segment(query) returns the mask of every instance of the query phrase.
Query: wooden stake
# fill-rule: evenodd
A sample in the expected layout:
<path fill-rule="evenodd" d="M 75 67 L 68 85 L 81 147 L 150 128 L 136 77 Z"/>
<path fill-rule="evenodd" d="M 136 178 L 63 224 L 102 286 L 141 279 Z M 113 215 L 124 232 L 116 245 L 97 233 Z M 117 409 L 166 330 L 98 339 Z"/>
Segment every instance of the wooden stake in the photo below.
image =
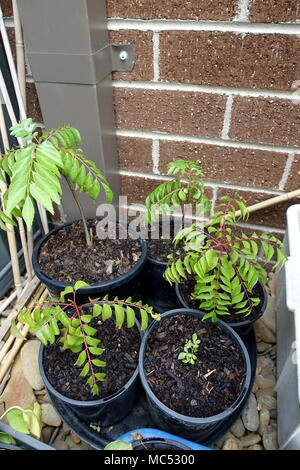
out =
<path fill-rule="evenodd" d="M 0 368 L 0 384 L 7 372 L 12 362 L 17 354 L 23 343 L 25 339 L 15 338 L 15 340 L 14 344 L 12 348 L 8 353 L 3 364 Z M 25 338 L 28 333 L 29 329 L 29 325 L 26 324 L 21 331 L 21 333 Z M 40 303 L 41 302 L 48 296 L 48 293 L 47 288 L 43 293 L 39 299 Z M 30 302 L 29 306 L 33 306 L 33 302 Z"/>
<path fill-rule="evenodd" d="M 9 330 L 11 325 L 11 320 L 18 314 L 18 310 L 24 307 L 34 293 L 38 287 L 40 282 L 38 278 L 34 277 L 29 283 L 27 283 L 20 296 L 13 310 L 9 315 L 3 322 L 0 328 L 0 342 Z M 0 352 L 0 357 L 1 357 L 3 347 Z"/>
<path fill-rule="evenodd" d="M 24 46 L 22 29 L 19 12 L 16 0 L 12 0 L 13 13 L 15 30 L 16 55 L 17 67 L 18 80 L 22 97 L 25 111 L 26 109 L 26 70 L 25 61 Z"/>
<path fill-rule="evenodd" d="M 251 213 L 280 203 L 283 202 L 290 200 L 294 198 L 300 197 L 300 189 L 291 192 L 280 195 L 266 200 L 255 204 L 247 208 L 248 212 Z M 235 212 L 237 217 L 241 215 L 241 211 L 239 210 Z"/>

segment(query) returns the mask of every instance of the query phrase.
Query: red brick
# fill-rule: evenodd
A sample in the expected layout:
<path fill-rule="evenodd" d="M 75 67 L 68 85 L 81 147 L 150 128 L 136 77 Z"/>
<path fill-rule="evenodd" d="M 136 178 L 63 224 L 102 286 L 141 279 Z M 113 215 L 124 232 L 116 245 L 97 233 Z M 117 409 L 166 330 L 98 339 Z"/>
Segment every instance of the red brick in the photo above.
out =
<path fill-rule="evenodd" d="M 167 163 L 179 158 L 198 161 L 201 165 L 205 179 L 212 181 L 273 189 L 277 189 L 282 176 L 287 158 L 287 155 L 280 153 L 256 150 L 235 148 L 185 142 L 177 142 L 161 141 L 160 146 L 160 169 L 161 173 L 165 174 L 167 169 Z"/>
<path fill-rule="evenodd" d="M 284 189 L 287 191 L 293 191 L 299 189 L 300 189 L 300 155 L 295 155 L 294 159 L 288 179 L 286 185 Z"/>
<path fill-rule="evenodd" d="M 285 146 L 300 146 L 300 141 L 299 127 L 300 123 L 300 104 L 295 101 L 284 99 L 274 99 L 247 97 L 235 97 L 233 106 L 231 126 L 229 134 L 230 138 L 237 140 L 275 144 Z"/>
<path fill-rule="evenodd" d="M 285 229 L 286 227 L 286 211 L 289 206 L 300 202 L 300 198 L 295 198 L 295 199 L 271 206 L 265 209 L 262 209 L 251 214 L 248 220 L 249 224 L 264 225 L 270 227 L 282 228 Z M 243 191 L 224 188 L 218 188 L 218 199 L 223 196 L 229 196 L 235 198 L 239 195 L 244 198 L 247 202 L 247 206 L 275 197 L 274 195 L 252 192 Z"/>
<path fill-rule="evenodd" d="M 296 22 L 300 20 L 300 5 L 298 0 L 252 0 L 250 7 L 250 13 L 249 18 L 251 22 L 274 23 L 292 22 Z"/>
<path fill-rule="evenodd" d="M 243 36 L 231 33 L 199 31 L 167 31 L 160 34 L 160 78 L 164 81 L 189 83 L 201 85 L 223 86 L 265 89 L 290 90 L 292 85 L 300 76 L 300 39 L 296 36 L 281 35 L 275 34 L 264 35 L 248 34 Z"/>
<path fill-rule="evenodd" d="M 226 98 L 221 95 L 175 91 L 147 90 L 141 89 L 119 88 L 114 88 L 116 116 L 117 126 L 121 128 L 141 130 L 177 133 L 189 135 L 220 136 L 223 125 L 223 120 Z"/>
<path fill-rule="evenodd" d="M 152 32 L 131 31 L 125 30 L 120 31 L 109 31 L 109 39 L 112 44 L 130 44 L 133 46 L 135 57 L 135 61 L 133 69 L 131 72 L 113 72 L 113 79 L 136 80 L 153 80 L 153 57 Z"/>
<path fill-rule="evenodd" d="M 2 12 L 4 17 L 9 17 L 13 16 L 12 1 L 13 0 L 1 0 L 1 6 Z"/>
<path fill-rule="evenodd" d="M 43 122 L 43 119 L 41 111 L 37 94 L 36 88 L 34 83 L 26 83 L 26 87 L 27 107 L 27 112 L 28 116 L 32 118 L 34 121 L 39 122 Z"/>
<path fill-rule="evenodd" d="M 160 19 L 165 18 L 170 19 L 193 20 L 229 20 L 233 19 L 237 11 L 238 0 L 191 0 L 187 1 L 177 0 L 133 0 L 127 2 L 116 0 L 107 0 L 107 17 L 135 18 L 150 19 Z"/>
<path fill-rule="evenodd" d="M 162 181 L 153 179 L 134 176 L 121 176 L 121 184 L 120 195 L 127 196 L 129 204 L 144 204 L 147 196 L 152 191 L 162 183 Z M 212 198 L 212 191 L 210 187 L 206 187 L 205 192 L 207 198 L 210 199 Z"/>
<path fill-rule="evenodd" d="M 127 137 L 117 137 L 117 146 L 119 158 L 119 168 L 123 170 L 139 171 L 146 173 L 152 173 L 152 141 L 149 139 L 139 139 Z"/>

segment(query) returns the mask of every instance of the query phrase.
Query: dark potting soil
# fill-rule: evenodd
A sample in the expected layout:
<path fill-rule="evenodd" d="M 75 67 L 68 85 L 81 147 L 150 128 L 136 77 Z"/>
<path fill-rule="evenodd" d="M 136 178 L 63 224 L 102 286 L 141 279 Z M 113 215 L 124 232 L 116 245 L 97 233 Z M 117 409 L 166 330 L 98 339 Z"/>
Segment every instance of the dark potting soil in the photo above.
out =
<path fill-rule="evenodd" d="M 252 296 L 254 297 L 258 297 L 262 300 L 257 306 L 253 307 L 252 312 L 248 315 L 246 317 L 241 314 L 237 314 L 234 308 L 230 309 L 229 307 L 229 315 L 223 315 L 219 317 L 222 320 L 227 323 L 237 323 L 246 320 L 254 321 L 260 313 L 261 309 L 262 301 L 264 294 L 260 284 L 258 283 L 254 286 Z M 200 301 L 196 299 L 191 295 L 194 289 L 194 280 L 188 280 L 179 285 L 180 291 L 183 298 L 189 307 L 190 308 L 199 310 Z"/>
<path fill-rule="evenodd" d="M 150 239 L 147 241 L 148 245 L 148 256 L 158 261 L 167 263 L 167 255 L 172 253 L 176 250 L 174 250 L 174 246 L 172 242 L 172 240 L 165 239 L 153 240 Z"/>
<path fill-rule="evenodd" d="M 242 390 L 246 374 L 244 360 L 239 347 L 219 326 L 208 321 L 203 321 L 192 316 L 182 315 L 175 315 L 160 322 L 152 332 L 147 346 L 144 363 L 145 375 L 149 385 L 158 399 L 171 409 L 186 416 L 195 417 L 208 417 L 221 413 L 233 404 Z M 193 333 L 196 333 L 201 341 L 199 348 L 195 365 L 186 364 L 178 359 L 178 354 L 182 351 L 186 341 L 191 338 Z"/>
<path fill-rule="evenodd" d="M 116 329 L 114 320 L 109 319 L 99 325 L 99 319 L 94 319 L 88 324 L 98 330 L 94 337 L 102 340 L 98 347 L 106 349 L 101 356 L 93 356 L 93 359 L 98 358 L 106 362 L 108 366 L 104 367 L 93 366 L 95 373 L 106 373 L 107 375 L 104 382 L 98 382 L 100 394 L 93 397 L 90 387 L 86 383 L 87 377 L 80 377 L 80 373 L 83 368 L 74 365 L 79 356 L 69 350 L 62 350 L 61 343 L 57 342 L 55 344 L 47 346 L 44 350 L 43 365 L 45 373 L 49 381 L 54 388 L 63 395 L 72 399 L 83 401 L 95 400 L 109 396 L 119 391 L 128 381 L 133 374 L 137 366 L 140 343 L 140 335 L 136 328 L 126 328 Z"/>
<path fill-rule="evenodd" d="M 74 283 L 79 280 L 85 281 L 89 284 L 94 284 L 117 278 L 128 271 L 133 268 L 141 256 L 142 250 L 140 241 L 129 238 L 123 239 L 117 239 L 108 238 L 103 240 L 98 237 L 96 233 L 96 227 L 100 220 L 87 220 L 88 228 L 92 230 L 93 238 L 93 246 L 88 248 L 85 239 L 82 221 L 78 221 L 58 231 L 55 235 L 50 237 L 41 247 L 39 255 L 39 265 L 43 272 L 50 278 L 67 283 Z M 119 223 L 116 228 L 120 228 Z"/>

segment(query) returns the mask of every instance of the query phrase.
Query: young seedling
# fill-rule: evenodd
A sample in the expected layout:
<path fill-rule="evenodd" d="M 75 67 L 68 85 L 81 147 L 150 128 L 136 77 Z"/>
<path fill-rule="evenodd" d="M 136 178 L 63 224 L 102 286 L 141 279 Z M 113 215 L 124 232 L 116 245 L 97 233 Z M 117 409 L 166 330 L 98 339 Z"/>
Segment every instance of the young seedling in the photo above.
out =
<path fill-rule="evenodd" d="M 179 353 L 178 358 L 180 360 L 184 363 L 188 363 L 192 365 L 194 365 L 197 359 L 197 355 L 196 354 L 198 351 L 201 340 L 199 340 L 197 334 L 193 333 L 191 339 L 187 340 L 184 346 L 183 351 Z"/>
<path fill-rule="evenodd" d="M 93 199 L 97 198 L 102 187 L 105 192 L 107 204 L 112 202 L 113 195 L 108 182 L 102 172 L 98 169 L 93 161 L 88 160 L 79 147 L 81 143 L 81 137 L 78 130 L 67 125 L 44 132 L 40 137 L 37 131 L 38 125 L 29 118 L 11 127 L 11 135 L 20 138 L 23 144 L 6 152 L 0 161 L 0 168 L 8 178 L 0 173 L 0 177 L 3 181 L 10 180 L 7 193 L 3 195 L 4 203 L 4 211 L 0 211 L 0 225 L 3 229 L 3 222 L 12 223 L 6 219 L 12 216 L 22 217 L 25 221 L 29 230 L 31 229 L 35 213 L 35 201 L 52 214 L 54 213 L 53 203 L 60 204 L 62 190 L 60 180 L 64 177 L 71 191 L 80 213 L 84 228 L 87 245 L 91 247 L 92 243 L 82 207 L 75 190 L 86 193 Z"/>
<path fill-rule="evenodd" d="M 69 349 L 78 355 L 75 365 L 81 368 L 80 376 L 88 377 L 86 382 L 90 387 L 93 395 L 99 395 L 99 382 L 105 381 L 106 373 L 95 372 L 95 367 L 105 367 L 106 363 L 98 358 L 105 352 L 100 344 L 101 340 L 95 337 L 98 330 L 89 324 L 95 319 L 104 322 L 114 316 L 116 328 L 120 330 L 127 322 L 127 328 L 134 328 L 136 317 L 135 309 L 139 312 L 141 329 L 143 331 L 147 328 L 149 317 L 157 320 L 161 317 L 153 312 L 153 308 L 140 302 L 133 302 L 130 297 L 125 300 L 120 300 L 116 297 L 110 301 L 106 295 L 102 300 L 96 299 L 84 304 L 78 305 L 76 301 L 76 291 L 89 285 L 82 281 L 77 281 L 74 286 L 67 286 L 58 300 L 47 299 L 41 303 L 37 303 L 30 307 L 22 309 L 18 316 L 18 322 L 29 325 L 29 332 L 36 336 L 46 346 L 55 342 L 58 337 L 64 349 Z M 24 339 L 16 325 L 14 320 L 11 329 L 13 335 Z M 65 300 L 66 294 L 71 294 L 71 299 Z"/>
<path fill-rule="evenodd" d="M 276 259 L 272 269 L 284 264 L 286 257 L 282 250 L 283 245 L 281 241 L 273 235 L 252 233 L 250 236 L 244 233 L 238 234 L 234 231 L 239 220 L 246 220 L 248 216 L 247 208 L 242 198 L 234 199 L 227 197 L 223 197 L 218 205 L 210 222 L 205 228 L 197 223 L 180 231 L 174 239 L 175 247 L 180 241 L 184 249 L 168 256 L 169 265 L 164 274 L 165 278 L 171 283 L 179 283 L 189 278 L 196 282 L 192 296 L 199 300 L 199 308 L 207 312 L 202 319 L 210 318 L 215 323 L 219 316 L 229 315 L 231 311 L 246 317 L 251 313 L 253 308 L 260 303 L 260 299 L 253 294 L 253 290 L 259 279 L 266 283 L 265 267 L 271 260 Z M 264 259 L 259 258 L 259 251 L 263 252 Z M 237 217 L 236 210 L 240 210 L 241 215 Z"/>
<path fill-rule="evenodd" d="M 146 217 L 149 224 L 156 219 L 159 214 L 166 215 L 173 214 L 178 206 L 179 208 L 184 204 L 192 204 L 197 211 L 199 215 L 207 212 L 211 205 L 204 195 L 204 188 L 203 175 L 199 163 L 192 161 L 179 159 L 168 164 L 167 174 L 174 177 L 172 180 L 163 183 L 153 190 L 147 197 L 145 203 L 147 210 Z"/>

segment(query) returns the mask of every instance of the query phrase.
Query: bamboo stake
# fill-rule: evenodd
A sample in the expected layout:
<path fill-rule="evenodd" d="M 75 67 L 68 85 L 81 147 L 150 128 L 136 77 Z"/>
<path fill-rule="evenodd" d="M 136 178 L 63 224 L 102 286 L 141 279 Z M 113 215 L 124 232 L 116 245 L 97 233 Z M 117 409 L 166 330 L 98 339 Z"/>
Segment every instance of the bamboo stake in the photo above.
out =
<path fill-rule="evenodd" d="M 12 335 L 10 334 L 6 340 L 4 345 L 3 346 L 0 351 L 0 364 L 2 363 L 7 353 L 10 349 L 11 346 L 14 342 L 16 338 Z M 8 329 L 9 331 L 11 325 L 12 317 L 15 318 L 15 316 L 19 313 L 16 309 L 9 315 L 8 320 L 6 326 L 8 325 Z M 35 298 L 40 298 L 45 288 L 44 286 L 40 286 L 36 294 L 36 295 L 29 305 L 33 304 Z M 20 331 L 20 328 L 22 325 L 18 322 L 17 327 Z"/>
<path fill-rule="evenodd" d="M 4 23 L 2 10 L 0 6 L 0 29 L 6 55 L 8 62 L 15 91 L 19 109 L 20 115 L 20 119 L 26 119 L 26 113 L 24 104 L 17 75 L 13 58 L 7 33 Z M 3 96 L 6 104 L 10 100 L 5 96 Z M 13 116 L 10 115 L 11 122 L 14 124 Z"/>
<path fill-rule="evenodd" d="M 9 315 L 3 322 L 0 328 L 0 341 L 1 341 L 9 330 L 11 325 L 11 320 L 16 317 L 17 313 L 18 315 L 18 310 L 24 307 L 29 300 L 30 296 L 32 296 L 34 292 L 35 292 L 39 285 L 39 281 L 37 277 L 35 277 L 28 283 L 27 283 L 22 292 L 20 297 L 17 302 L 14 309 Z M 0 352 L 1 357 L 1 353 L 2 349 Z"/>
<path fill-rule="evenodd" d="M 14 291 L 3 303 L 0 307 L 0 315 L 4 312 L 7 307 L 11 304 L 16 297 L 16 291 Z"/>
<path fill-rule="evenodd" d="M 22 286 L 19 263 L 17 246 L 14 228 L 11 224 L 6 223 L 7 233 L 7 237 L 12 266 L 12 270 L 15 288 L 16 288 L 18 298 L 21 294 Z M 3 196 L 7 189 L 6 184 L 2 181 L 0 181 L 1 203 L 4 211 L 5 211 L 3 201 Z M 3 139 L 3 130 L 4 118 L 2 109 L 2 105 L 0 105 L 0 122 L 1 134 L 4 142 L 5 136 Z"/>
<path fill-rule="evenodd" d="M 19 228 L 20 237 L 22 246 L 26 269 L 29 281 L 31 278 L 32 280 L 32 268 L 31 259 L 29 256 L 26 237 L 25 232 L 23 220 L 19 217 L 18 216 L 17 220 Z M 4 149 L 4 150 L 8 150 L 9 149 L 9 145 L 8 136 L 5 124 L 2 108 L 1 107 L 0 116 L 1 133 Z"/>
<path fill-rule="evenodd" d="M 265 208 L 270 207 L 276 204 L 290 200 L 294 198 L 300 197 L 300 189 L 291 192 L 280 195 L 266 200 L 255 204 L 247 208 L 248 212 L 251 213 Z M 235 214 L 236 216 L 240 216 L 242 211 L 238 210 L 237 210 Z"/>
<path fill-rule="evenodd" d="M 12 0 L 13 11 L 15 30 L 16 55 L 17 69 L 18 81 L 24 107 L 24 117 L 26 114 L 26 69 L 24 47 L 23 35 L 19 12 L 16 0 Z M 33 233 L 27 229 L 27 239 L 29 260 L 30 260 L 29 266 L 31 266 L 31 261 L 33 249 Z M 23 221 L 21 218 L 20 225 L 20 233 L 24 228 Z M 32 268 L 30 273 L 27 268 L 28 275 L 31 280 L 32 277 Z"/>
<path fill-rule="evenodd" d="M 12 0 L 13 14 L 14 18 L 15 32 L 16 54 L 17 66 L 17 72 L 20 89 L 24 106 L 24 110 L 26 110 L 26 71 L 24 49 L 24 45 L 22 29 L 20 18 L 19 11 L 16 0 Z"/>
<path fill-rule="evenodd" d="M 24 339 L 16 338 L 15 337 L 15 342 L 12 348 L 7 355 L 4 363 L 0 368 L 0 383 L 1 383 L 9 368 L 11 364 L 18 352 L 22 345 L 29 330 L 29 325 L 25 325 L 21 331 L 21 333 L 24 337 Z M 41 296 L 39 300 L 43 302 L 46 298 L 48 294 L 47 288 Z M 32 301 L 30 305 L 31 306 L 32 306 L 34 301 Z"/>
<path fill-rule="evenodd" d="M 246 208 L 250 214 L 259 210 L 264 209 L 283 202 L 299 197 L 300 197 L 300 189 L 298 189 L 291 192 L 282 194 L 266 200 L 252 205 Z M 238 210 L 235 212 L 235 216 L 238 217 L 241 215 L 241 212 L 242 211 Z M 208 221 L 204 226 L 208 226 L 212 224 L 212 221 Z M 228 217 L 230 216 L 224 216 L 224 220 Z"/>

